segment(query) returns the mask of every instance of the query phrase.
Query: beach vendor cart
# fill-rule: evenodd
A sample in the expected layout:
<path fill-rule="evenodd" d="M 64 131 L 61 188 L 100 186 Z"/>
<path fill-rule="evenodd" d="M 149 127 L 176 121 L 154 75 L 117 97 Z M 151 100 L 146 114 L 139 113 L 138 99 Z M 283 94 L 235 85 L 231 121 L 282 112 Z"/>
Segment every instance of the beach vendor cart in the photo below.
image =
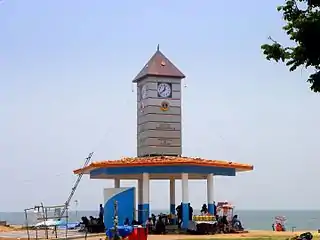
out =
<path fill-rule="evenodd" d="M 217 206 L 218 226 L 217 225 L 218 230 L 216 230 L 220 233 L 243 233 L 244 231 L 240 220 L 239 220 L 237 215 L 234 215 L 234 206 L 228 202 L 226 201 L 224 202 L 218 202 Z"/>
<path fill-rule="evenodd" d="M 224 201 L 226 202 L 218 202 L 217 207 L 217 215 L 221 217 L 225 217 L 228 222 L 231 222 L 233 218 L 234 214 L 234 206 L 229 203 L 230 202 Z"/>
<path fill-rule="evenodd" d="M 215 216 L 208 214 L 204 214 L 206 215 L 194 215 L 192 219 L 189 224 L 188 230 L 194 233 L 201 234 L 215 234 L 217 230 L 217 222 Z"/>
<path fill-rule="evenodd" d="M 272 225 L 273 231 L 281 232 L 286 231 L 285 225 L 286 221 L 287 220 L 285 216 L 276 216 L 273 224 Z"/>

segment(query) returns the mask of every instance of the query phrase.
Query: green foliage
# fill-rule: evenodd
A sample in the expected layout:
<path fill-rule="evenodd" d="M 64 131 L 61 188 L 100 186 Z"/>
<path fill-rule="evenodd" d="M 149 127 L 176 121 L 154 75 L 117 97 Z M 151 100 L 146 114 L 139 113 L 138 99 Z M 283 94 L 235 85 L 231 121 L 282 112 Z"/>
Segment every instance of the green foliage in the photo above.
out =
<path fill-rule="evenodd" d="M 283 29 L 293 43 L 293 46 L 284 46 L 276 41 L 269 37 L 271 44 L 263 44 L 261 48 L 267 60 L 273 60 L 277 62 L 284 62 L 290 71 L 294 71 L 299 67 L 305 67 L 303 68 L 314 70 L 315 73 L 311 74 L 307 80 L 310 84 L 311 91 L 320 92 L 320 10 L 318 0 L 285 0 L 285 4 L 277 8 L 278 11 L 282 13 L 285 23 Z"/>

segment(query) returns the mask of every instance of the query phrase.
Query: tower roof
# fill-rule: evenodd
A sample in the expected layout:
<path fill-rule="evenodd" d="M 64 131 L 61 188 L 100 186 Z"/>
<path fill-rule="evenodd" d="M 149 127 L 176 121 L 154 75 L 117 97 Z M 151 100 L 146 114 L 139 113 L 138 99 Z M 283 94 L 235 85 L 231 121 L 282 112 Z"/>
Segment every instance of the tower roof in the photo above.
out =
<path fill-rule="evenodd" d="M 158 44 L 157 50 L 144 67 L 133 80 L 134 84 L 135 83 L 149 76 L 167 77 L 178 78 L 182 79 L 186 77 L 159 49 L 159 46 Z"/>

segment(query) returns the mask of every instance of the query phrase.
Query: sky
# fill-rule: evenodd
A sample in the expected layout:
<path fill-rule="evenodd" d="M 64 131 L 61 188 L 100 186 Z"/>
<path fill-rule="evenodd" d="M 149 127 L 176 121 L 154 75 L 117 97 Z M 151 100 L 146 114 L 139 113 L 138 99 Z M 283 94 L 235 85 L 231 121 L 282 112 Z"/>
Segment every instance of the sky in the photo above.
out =
<path fill-rule="evenodd" d="M 318 141 L 320 132 L 318 126 L 320 120 L 319 95 L 311 92 L 306 81 L 308 74 L 304 69 L 290 73 L 284 65 L 266 61 L 260 49 L 260 45 L 267 42 L 268 35 L 284 44 L 291 44 L 281 29 L 283 22 L 275 7 L 284 2 L 280 0 L 260 1 L 216 1 L 204 0 L 197 2 L 189 0 L 181 1 L 109 1 L 59 0 L 51 1 L 29 0 L 1 0 L 0 7 L 0 119 L 1 186 L 0 211 L 19 211 L 43 202 L 47 205 L 65 203 L 76 178 L 72 170 L 80 168 L 89 152 L 94 151 L 93 161 L 112 159 L 136 155 L 136 87 L 131 82 L 160 44 L 160 50 L 187 75 L 183 92 L 183 155 L 253 164 L 255 168 L 252 172 L 242 173 L 235 177 L 216 177 L 214 185 L 215 201 L 229 200 L 239 209 L 319 209 L 319 193 L 314 187 L 320 181 Z M 103 188 L 112 187 L 114 182 L 107 180 L 90 180 L 88 176 L 84 176 L 73 199 L 79 201 L 78 210 L 95 210 L 103 199 Z M 169 183 L 165 181 L 152 181 L 150 198 L 152 209 L 169 209 Z M 194 208 L 200 208 L 206 199 L 206 181 L 189 181 L 189 199 Z M 181 183 L 176 183 L 176 203 L 181 202 Z M 135 182 L 123 181 L 122 186 L 136 186 Z M 73 200 L 70 208 L 75 208 Z"/>

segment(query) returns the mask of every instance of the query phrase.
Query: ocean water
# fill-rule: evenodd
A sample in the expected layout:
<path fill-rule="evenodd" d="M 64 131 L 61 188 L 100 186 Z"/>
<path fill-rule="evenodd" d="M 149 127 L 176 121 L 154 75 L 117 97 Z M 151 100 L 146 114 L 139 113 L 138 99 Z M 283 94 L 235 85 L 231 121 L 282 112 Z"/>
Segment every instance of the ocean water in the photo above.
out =
<path fill-rule="evenodd" d="M 287 219 L 286 226 L 288 230 L 291 230 L 293 226 L 297 230 L 317 230 L 320 226 L 320 210 L 301 210 L 297 211 L 287 210 L 278 210 L 274 211 L 260 210 L 236 210 L 235 212 L 239 217 L 243 224 L 246 229 L 250 230 L 271 230 L 271 226 L 274 220 L 274 216 L 285 216 Z M 10 224 L 25 225 L 25 216 L 24 212 L 0 212 L 0 220 L 6 220 Z M 80 211 L 76 212 L 69 212 L 69 222 L 80 221 L 82 216 L 97 216 L 99 211 Z M 32 212 L 28 214 L 29 224 L 34 224 L 36 220 L 36 215 Z M 165 213 L 168 211 L 154 210 L 153 213 L 157 214 L 161 213 Z M 195 210 L 195 214 L 200 211 Z"/>

